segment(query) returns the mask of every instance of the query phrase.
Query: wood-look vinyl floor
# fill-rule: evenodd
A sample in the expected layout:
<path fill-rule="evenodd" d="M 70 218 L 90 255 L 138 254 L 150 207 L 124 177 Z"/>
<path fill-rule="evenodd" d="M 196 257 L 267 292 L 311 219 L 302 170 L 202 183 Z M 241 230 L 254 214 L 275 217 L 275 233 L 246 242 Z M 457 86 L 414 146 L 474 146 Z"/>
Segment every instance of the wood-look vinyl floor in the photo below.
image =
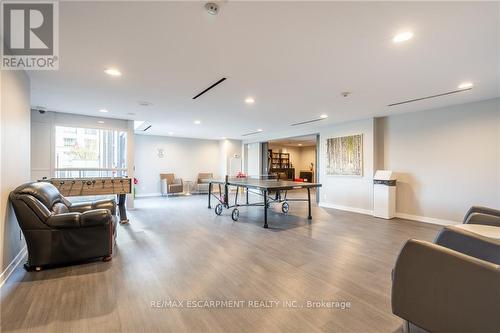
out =
<path fill-rule="evenodd" d="M 196 196 L 164 198 L 143 198 L 136 201 L 136 210 L 129 212 L 130 224 L 118 226 L 117 250 L 111 262 L 97 262 L 27 273 L 19 266 L 1 290 L 1 312 L 0 323 L 2 332 L 332 332 L 400 332 L 402 321 L 390 313 L 391 270 L 401 247 L 408 238 L 432 240 L 440 227 L 427 224 L 396 219 L 388 221 L 364 215 L 313 207 L 313 220 L 308 223 L 306 203 L 291 203 L 289 216 L 282 215 L 278 206 L 269 214 L 270 229 L 262 229 L 262 208 L 241 208 L 239 222 L 232 222 L 229 210 L 218 216 L 206 208 L 206 196 Z M 194 300 L 230 300 L 243 302 L 240 308 L 188 308 L 186 302 Z M 350 301 L 350 308 L 307 308 L 307 301 Z M 257 305 L 273 305 L 275 300 L 281 303 L 276 307 L 258 309 Z M 172 300 L 184 301 L 183 307 L 176 307 Z"/>

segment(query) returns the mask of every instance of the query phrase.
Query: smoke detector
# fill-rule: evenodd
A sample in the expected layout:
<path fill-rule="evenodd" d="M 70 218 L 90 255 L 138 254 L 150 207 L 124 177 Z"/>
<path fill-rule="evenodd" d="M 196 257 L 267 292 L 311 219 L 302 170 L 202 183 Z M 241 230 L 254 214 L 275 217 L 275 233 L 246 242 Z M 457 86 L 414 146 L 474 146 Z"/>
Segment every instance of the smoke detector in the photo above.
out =
<path fill-rule="evenodd" d="M 341 96 L 346 97 L 350 96 L 351 94 L 351 92 L 345 91 L 347 92 L 343 92 L 342 91 Z"/>
<path fill-rule="evenodd" d="M 205 4 L 205 9 L 212 15 L 217 15 L 219 11 L 219 5 L 213 2 L 209 2 Z"/>

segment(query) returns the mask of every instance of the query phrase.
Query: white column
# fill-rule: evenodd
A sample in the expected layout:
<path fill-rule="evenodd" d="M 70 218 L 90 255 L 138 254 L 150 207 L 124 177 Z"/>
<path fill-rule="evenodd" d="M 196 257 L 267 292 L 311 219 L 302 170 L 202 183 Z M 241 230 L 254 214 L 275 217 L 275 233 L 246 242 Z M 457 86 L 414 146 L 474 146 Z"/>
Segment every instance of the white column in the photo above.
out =
<path fill-rule="evenodd" d="M 135 142 L 134 123 L 133 119 L 127 122 L 128 129 L 127 134 L 127 174 L 132 180 L 132 187 L 133 185 L 133 180 L 135 172 Z M 126 204 L 128 209 L 134 209 L 134 199 L 132 194 L 127 196 L 127 202 Z"/>

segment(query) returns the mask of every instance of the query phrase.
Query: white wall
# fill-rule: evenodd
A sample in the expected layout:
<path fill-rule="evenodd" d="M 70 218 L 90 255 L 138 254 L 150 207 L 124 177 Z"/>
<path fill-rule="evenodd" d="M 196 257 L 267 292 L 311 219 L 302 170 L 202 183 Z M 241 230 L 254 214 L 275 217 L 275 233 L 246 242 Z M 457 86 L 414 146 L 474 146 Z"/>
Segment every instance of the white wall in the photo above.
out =
<path fill-rule="evenodd" d="M 215 140 L 192 139 L 160 136 L 136 135 L 135 140 L 135 164 L 136 166 L 135 175 L 139 182 L 137 188 L 137 195 L 159 195 L 161 192 L 160 177 L 160 173 L 174 173 L 177 177 L 195 182 L 199 173 L 204 172 L 212 172 L 215 177 L 220 177 L 222 157 L 219 142 Z M 158 149 L 163 149 L 165 154 L 163 158 L 158 158 Z"/>
<path fill-rule="evenodd" d="M 246 169 L 245 171 L 247 175 L 252 176 L 256 176 L 261 174 L 261 158 L 260 143 L 251 143 L 246 145 L 246 149 L 245 154 L 246 152 L 245 163 Z"/>
<path fill-rule="evenodd" d="M 373 165 L 374 141 L 374 121 L 372 119 L 358 121 L 340 124 L 324 128 L 320 130 L 320 149 L 319 168 L 320 180 L 323 185 L 320 191 L 320 205 L 334 208 L 347 209 L 364 213 L 371 213 L 373 209 L 373 181 L 374 169 Z M 363 134 L 363 176 L 326 176 L 326 139 L 351 135 Z"/>
<path fill-rule="evenodd" d="M 306 147 L 303 147 L 299 150 L 301 150 L 300 160 L 297 169 L 299 175 L 300 171 L 309 171 L 310 169 L 311 163 L 314 163 L 314 166 L 313 171 L 316 167 L 316 147 L 314 146 L 310 146 Z"/>
<path fill-rule="evenodd" d="M 219 141 L 220 155 L 220 175 L 223 176 L 228 175 L 235 176 L 237 172 L 243 171 L 242 146 L 242 140 L 235 140 L 225 139 Z"/>
<path fill-rule="evenodd" d="M 500 99 L 492 100 L 388 117 L 384 119 L 381 128 L 383 135 L 383 159 L 385 168 L 397 171 L 399 178 L 397 192 L 397 213 L 454 221 L 461 221 L 466 210 L 472 205 L 482 205 L 500 208 Z"/>
<path fill-rule="evenodd" d="M 23 256 L 19 256 L 24 247 L 24 241 L 20 237 L 20 229 L 12 208 L 8 200 L 9 193 L 18 186 L 30 180 L 30 79 L 23 71 L 0 71 L 0 100 L 0 160 L 0 244 L 0 286 L 14 268 L 13 259 L 21 260 Z"/>

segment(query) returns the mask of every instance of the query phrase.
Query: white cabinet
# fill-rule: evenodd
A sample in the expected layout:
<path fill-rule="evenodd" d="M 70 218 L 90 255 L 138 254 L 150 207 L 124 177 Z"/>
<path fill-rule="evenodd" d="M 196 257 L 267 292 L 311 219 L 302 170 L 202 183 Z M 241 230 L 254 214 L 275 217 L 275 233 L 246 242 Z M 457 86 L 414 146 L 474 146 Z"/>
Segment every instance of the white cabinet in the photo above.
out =
<path fill-rule="evenodd" d="M 382 218 L 387 219 L 391 219 L 395 217 L 396 211 L 396 180 L 395 176 L 393 172 L 389 170 L 377 170 L 375 174 L 374 181 L 374 198 L 373 202 L 374 206 L 373 212 L 373 216 Z"/>

